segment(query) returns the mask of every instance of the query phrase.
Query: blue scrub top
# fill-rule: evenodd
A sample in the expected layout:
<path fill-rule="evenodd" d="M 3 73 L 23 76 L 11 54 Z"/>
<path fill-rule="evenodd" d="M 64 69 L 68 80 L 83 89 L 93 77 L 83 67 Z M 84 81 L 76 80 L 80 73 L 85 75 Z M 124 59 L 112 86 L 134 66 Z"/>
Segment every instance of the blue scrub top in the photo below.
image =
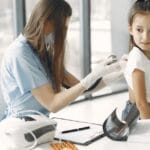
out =
<path fill-rule="evenodd" d="M 47 115 L 49 114 L 49 111 L 40 104 L 34 97 L 31 92 L 31 90 L 45 84 L 50 83 L 51 83 L 50 78 L 47 74 L 44 67 L 41 62 L 38 56 L 27 42 L 26 38 L 21 34 L 11 45 L 6 52 L 3 58 L 1 66 L 1 81 L 0 81 L 4 99 L 7 105 L 7 110 L 5 116 L 9 116 L 20 111 L 29 110 L 34 110 L 39 111 Z"/>

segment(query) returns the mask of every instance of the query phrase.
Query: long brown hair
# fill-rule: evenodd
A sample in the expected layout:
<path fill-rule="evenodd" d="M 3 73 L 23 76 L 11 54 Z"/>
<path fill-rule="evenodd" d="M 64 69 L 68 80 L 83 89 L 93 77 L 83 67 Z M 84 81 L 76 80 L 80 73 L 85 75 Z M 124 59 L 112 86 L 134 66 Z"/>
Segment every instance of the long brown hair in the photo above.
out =
<path fill-rule="evenodd" d="M 66 24 L 67 18 L 69 18 L 72 14 L 72 10 L 69 4 L 64 0 L 39 0 L 33 10 L 29 19 L 29 20 L 24 29 L 24 34 L 27 39 L 37 51 L 38 54 L 41 60 L 45 61 L 46 58 L 51 59 L 52 65 L 47 67 L 52 68 L 52 75 L 53 87 L 56 92 L 60 92 L 62 82 L 64 77 L 64 63 L 65 43 L 67 29 Z M 54 24 L 54 48 L 49 50 L 47 53 L 46 48 L 44 40 L 44 24 L 47 20 L 53 22 Z"/>
<path fill-rule="evenodd" d="M 145 14 L 150 13 L 150 0 L 137 0 L 132 6 L 129 12 L 128 18 L 128 22 L 129 26 L 132 26 L 133 20 L 135 15 L 138 14 Z M 131 50 L 135 44 L 132 36 L 130 35 L 130 36 L 129 50 Z"/>

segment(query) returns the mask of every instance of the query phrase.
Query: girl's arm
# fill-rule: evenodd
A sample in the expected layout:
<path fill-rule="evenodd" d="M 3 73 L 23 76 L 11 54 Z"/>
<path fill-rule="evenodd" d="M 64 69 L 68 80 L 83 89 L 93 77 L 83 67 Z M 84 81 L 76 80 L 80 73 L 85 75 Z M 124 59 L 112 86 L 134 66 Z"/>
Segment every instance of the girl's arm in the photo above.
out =
<path fill-rule="evenodd" d="M 132 74 L 133 84 L 133 91 L 135 99 L 136 104 L 138 109 L 140 113 L 140 117 L 143 119 L 150 119 L 150 107 L 148 101 L 147 103 L 146 92 L 145 81 L 144 72 L 140 70 L 137 69 L 136 68 Z"/>

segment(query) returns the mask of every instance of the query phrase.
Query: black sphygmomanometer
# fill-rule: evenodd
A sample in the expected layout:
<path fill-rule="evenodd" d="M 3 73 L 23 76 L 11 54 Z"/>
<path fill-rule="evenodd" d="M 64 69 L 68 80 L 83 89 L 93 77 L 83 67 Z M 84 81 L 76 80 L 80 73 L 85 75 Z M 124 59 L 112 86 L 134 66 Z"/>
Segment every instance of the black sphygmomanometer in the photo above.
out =
<path fill-rule="evenodd" d="M 116 108 L 108 117 L 104 122 L 103 124 L 103 128 L 104 136 L 106 136 L 113 140 L 120 141 L 127 141 L 129 134 L 132 129 L 136 123 L 138 119 L 139 115 L 139 112 L 135 104 L 130 104 L 130 107 L 126 110 L 122 109 L 122 107 L 120 108 Z"/>

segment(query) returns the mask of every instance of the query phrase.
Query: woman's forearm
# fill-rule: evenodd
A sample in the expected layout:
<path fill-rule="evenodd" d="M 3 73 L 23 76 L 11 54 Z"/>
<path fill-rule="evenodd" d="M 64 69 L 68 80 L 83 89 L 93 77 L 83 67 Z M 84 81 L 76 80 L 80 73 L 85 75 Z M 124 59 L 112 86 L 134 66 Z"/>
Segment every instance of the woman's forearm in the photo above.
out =
<path fill-rule="evenodd" d="M 85 87 L 80 83 L 77 84 L 70 88 L 65 90 L 58 93 L 56 93 L 54 92 L 52 86 L 51 88 L 50 84 L 46 84 L 36 88 L 32 90 L 32 93 L 33 95 L 39 102 L 40 103 L 51 112 L 56 112 L 63 108 L 69 104 L 82 94 L 85 90 Z"/>
<path fill-rule="evenodd" d="M 85 89 L 82 85 L 82 84 L 79 83 L 74 86 L 66 90 L 61 92 L 54 95 L 53 99 L 49 105 L 51 106 L 49 106 L 52 112 L 56 112 L 60 110 L 72 102 L 85 91 Z"/>

